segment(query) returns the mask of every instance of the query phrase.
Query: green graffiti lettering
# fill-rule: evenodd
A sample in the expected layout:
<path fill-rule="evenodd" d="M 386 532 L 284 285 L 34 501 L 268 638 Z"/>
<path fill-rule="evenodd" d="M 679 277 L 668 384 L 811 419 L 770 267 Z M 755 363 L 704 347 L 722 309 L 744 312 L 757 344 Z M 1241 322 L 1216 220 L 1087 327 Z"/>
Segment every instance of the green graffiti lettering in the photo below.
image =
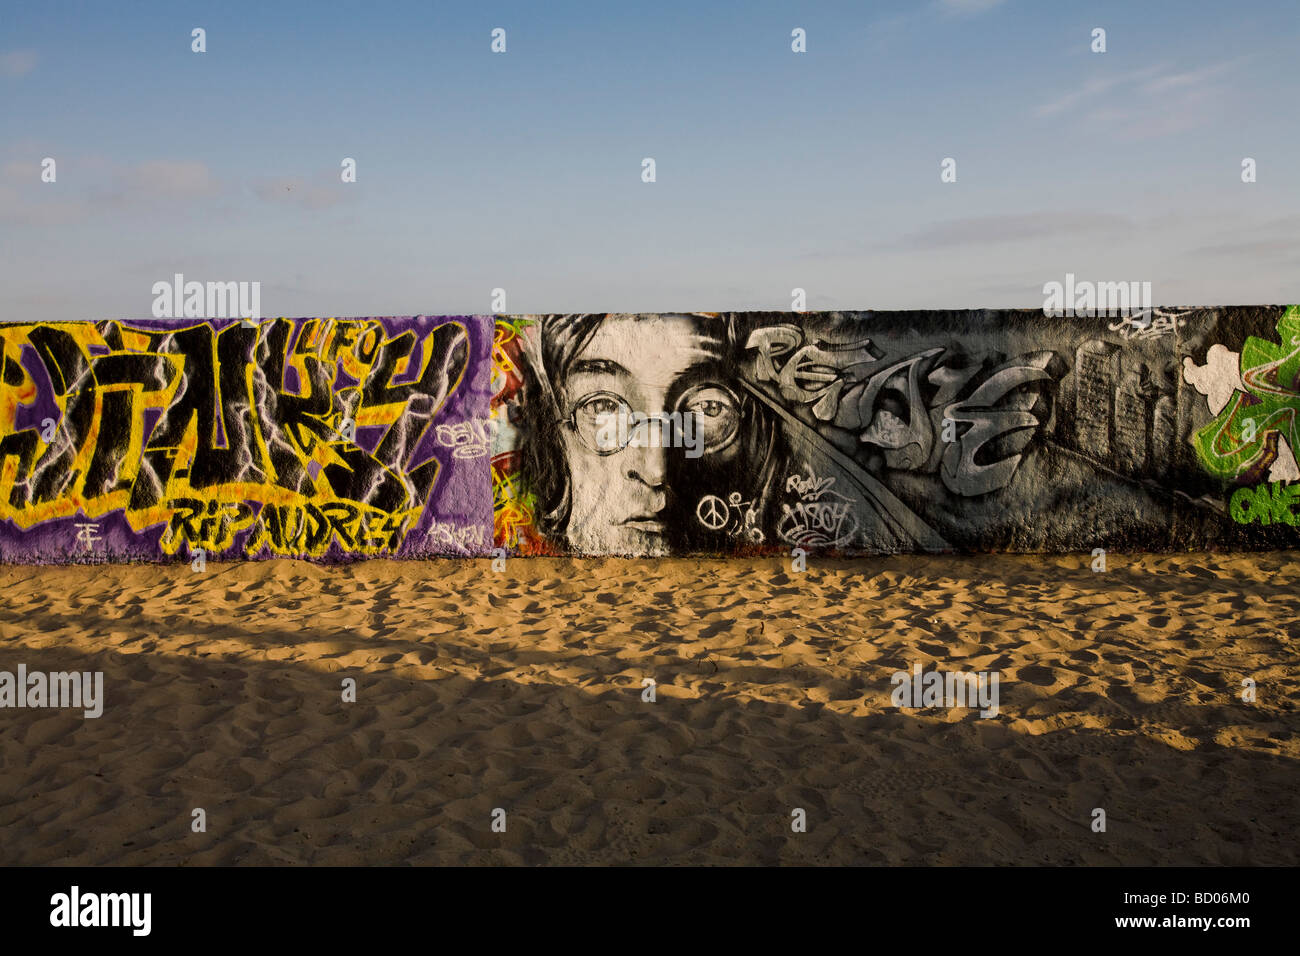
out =
<path fill-rule="evenodd" d="M 1239 524 L 1259 523 L 1265 526 L 1272 524 L 1300 525 L 1300 516 L 1297 512 L 1297 501 L 1300 497 L 1300 484 L 1287 484 L 1275 482 L 1254 487 L 1242 487 L 1233 492 L 1229 502 L 1229 512 L 1233 520 Z"/>

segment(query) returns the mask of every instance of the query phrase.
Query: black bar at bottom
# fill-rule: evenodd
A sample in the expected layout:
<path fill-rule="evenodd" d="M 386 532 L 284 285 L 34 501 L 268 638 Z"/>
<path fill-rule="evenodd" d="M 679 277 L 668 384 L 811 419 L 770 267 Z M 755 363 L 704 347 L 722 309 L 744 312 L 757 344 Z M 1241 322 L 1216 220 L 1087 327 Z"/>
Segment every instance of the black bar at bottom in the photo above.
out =
<path fill-rule="evenodd" d="M 881 944 L 964 946 L 990 942 L 1165 941 L 1182 945 L 1194 938 L 1226 946 L 1255 941 L 1257 931 L 1286 929 L 1280 882 L 1294 875 L 1280 868 L 948 868 L 727 870 L 620 868 L 613 872 L 584 869 L 462 869 L 217 868 L 149 869 L 49 867 L 0 870 L 0 915 L 7 940 L 119 941 L 129 947 L 148 942 L 255 943 L 284 940 L 299 944 L 424 940 L 429 945 L 566 943 L 581 948 L 672 945 L 773 946 L 776 936 L 807 933 L 810 945 L 834 935 L 876 950 Z M 77 923 L 118 921 L 119 926 L 71 926 L 75 886 Z M 148 893 L 148 934 L 144 936 L 144 907 Z"/>

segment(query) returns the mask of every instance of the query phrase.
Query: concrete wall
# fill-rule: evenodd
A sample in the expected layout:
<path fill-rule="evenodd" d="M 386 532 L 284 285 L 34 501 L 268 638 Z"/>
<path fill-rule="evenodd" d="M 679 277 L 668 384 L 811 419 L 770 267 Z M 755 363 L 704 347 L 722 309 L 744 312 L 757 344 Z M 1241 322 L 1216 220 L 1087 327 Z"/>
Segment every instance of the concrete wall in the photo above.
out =
<path fill-rule="evenodd" d="M 596 553 L 609 554 L 1039 550 L 1063 551 L 1294 547 L 1300 538 L 1300 307 L 1168 309 L 1133 318 L 1045 318 L 1041 311 L 485 316 L 270 320 L 253 327 L 221 320 L 0 325 L 0 560 L 11 562 L 261 558 L 284 555 L 340 560 L 376 555 Z"/>
<path fill-rule="evenodd" d="M 1295 449 L 1300 447 L 1300 308 L 1165 309 L 1136 318 L 1045 318 L 1041 311 L 794 313 L 651 316 L 538 316 L 498 323 L 495 413 L 503 425 L 493 472 L 497 539 L 526 554 L 571 550 L 604 553 L 742 552 L 759 549 L 840 551 L 1067 551 L 1293 547 L 1300 539 Z M 657 412 L 715 412 L 713 448 L 681 428 L 682 437 L 655 423 L 615 454 L 601 454 L 562 420 L 618 405 L 618 395 L 638 410 Z"/>

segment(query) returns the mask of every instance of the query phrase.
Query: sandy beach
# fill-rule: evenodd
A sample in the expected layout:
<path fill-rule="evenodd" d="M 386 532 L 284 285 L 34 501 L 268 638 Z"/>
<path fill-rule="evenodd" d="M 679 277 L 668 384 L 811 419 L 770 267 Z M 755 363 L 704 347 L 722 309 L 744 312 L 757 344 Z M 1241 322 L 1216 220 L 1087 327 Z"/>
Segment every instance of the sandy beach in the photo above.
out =
<path fill-rule="evenodd" d="M 106 704 L 97 720 L 69 710 L 0 710 L 0 857 L 6 864 L 1294 864 L 1300 861 L 1299 771 L 1300 560 L 1293 554 L 1109 555 L 1105 573 L 1094 573 L 1090 556 L 887 557 L 848 561 L 814 560 L 799 574 L 777 558 L 721 561 L 512 559 L 497 573 L 489 561 L 367 562 L 335 567 L 285 560 L 207 565 L 0 567 L 0 670 L 103 671 Z M 974 709 L 901 709 L 891 705 L 891 673 L 922 666 L 1000 674 L 1000 714 L 983 720 Z M 191 832 L 192 809 L 206 810 L 207 832 Z M 1257 682 L 1257 702 L 1241 700 L 1243 678 Z M 357 702 L 342 701 L 341 682 L 356 679 Z M 791 831 L 793 809 L 806 811 L 807 832 Z M 1091 829 L 1094 808 L 1106 810 L 1106 833 Z M 495 808 L 506 811 L 506 832 L 492 830 Z M 643 701 L 643 679 L 655 680 L 655 701 Z"/>

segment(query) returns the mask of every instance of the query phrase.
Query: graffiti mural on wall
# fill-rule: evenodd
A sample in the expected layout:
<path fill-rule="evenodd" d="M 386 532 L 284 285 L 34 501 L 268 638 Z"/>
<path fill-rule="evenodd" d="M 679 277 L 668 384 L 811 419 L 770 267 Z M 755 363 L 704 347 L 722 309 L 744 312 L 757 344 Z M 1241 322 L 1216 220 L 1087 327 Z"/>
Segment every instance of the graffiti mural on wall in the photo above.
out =
<path fill-rule="evenodd" d="M 1054 551 L 1295 546 L 1299 519 L 1300 307 L 1159 310 L 1148 316 L 1048 319 L 1039 311 L 620 314 L 271 320 L 258 324 L 215 320 L 0 325 L 0 561 L 180 560 L 201 551 L 214 558 L 486 555 L 501 547 L 514 554 L 843 553 L 967 550 Z"/>
<path fill-rule="evenodd" d="M 1294 450 L 1300 447 L 1300 306 L 1290 306 L 1276 324 L 1279 343 L 1251 336 L 1246 339 L 1235 364 L 1234 355 L 1221 346 L 1215 347 L 1219 368 L 1207 367 L 1207 375 L 1217 375 L 1232 391 L 1225 405 L 1210 408 L 1218 417 L 1194 435 L 1194 444 L 1202 465 L 1211 473 L 1229 480 L 1252 483 L 1271 477 L 1298 478 Z M 1202 379 L 1194 366 L 1188 365 L 1189 381 Z M 1240 376 L 1234 380 L 1232 376 L 1234 363 Z M 1211 394 L 1210 403 L 1220 405 Z"/>
<path fill-rule="evenodd" d="M 549 553 L 534 524 L 535 496 L 525 491 L 517 479 L 519 464 L 518 436 L 512 426 L 510 412 L 518 400 L 522 386 L 523 332 L 532 323 L 525 319 L 502 316 L 496 320 L 492 363 L 492 419 L 496 425 L 492 462 L 493 533 L 495 543 L 513 550 L 533 554 Z"/>
<path fill-rule="evenodd" d="M 0 545 L 16 559 L 55 560 L 186 555 L 200 550 L 215 557 L 345 557 L 389 554 L 484 553 L 489 549 L 487 481 L 489 319 L 411 317 L 404 319 L 281 319 L 265 322 L 106 322 L 0 326 L 3 355 L 0 400 Z"/>
<path fill-rule="evenodd" d="M 583 314 L 531 316 L 498 329 L 509 371 L 499 371 L 494 407 L 504 427 L 494 460 L 496 543 L 521 553 L 647 554 L 788 551 L 794 547 L 844 552 L 976 550 L 1074 550 L 1096 546 L 1171 547 L 1189 543 L 1265 546 L 1283 539 L 1242 537 L 1223 479 L 1262 479 L 1295 427 L 1296 350 L 1247 338 L 1241 354 L 1243 388 L 1229 409 L 1217 408 L 1179 372 L 1203 367 L 1221 327 L 1259 322 L 1265 310 L 1167 310 L 1139 319 L 1045 319 L 1040 312 Z M 1259 418 L 1257 444 L 1214 453 L 1257 468 L 1214 469 L 1206 458 L 1206 435 L 1223 433 L 1247 405 Z M 1278 325 L 1285 343 L 1296 337 L 1292 317 Z"/>

